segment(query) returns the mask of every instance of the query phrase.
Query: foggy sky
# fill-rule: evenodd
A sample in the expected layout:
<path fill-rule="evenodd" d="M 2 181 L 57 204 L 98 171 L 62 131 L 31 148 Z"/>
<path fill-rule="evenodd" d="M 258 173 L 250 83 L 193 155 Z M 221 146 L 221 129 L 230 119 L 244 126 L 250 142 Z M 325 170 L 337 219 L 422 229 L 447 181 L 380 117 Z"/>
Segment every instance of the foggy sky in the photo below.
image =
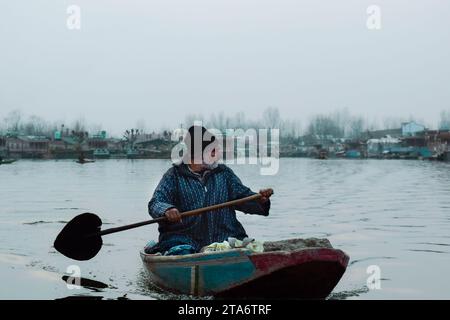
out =
<path fill-rule="evenodd" d="M 370 118 L 415 116 L 436 127 L 440 110 L 450 109 L 450 2 L 434 0 L 325 1 L 275 0 L 70 0 L 3 0 L 0 15 L 0 119 L 13 109 L 19 109 L 26 114 L 35 114 L 52 121 L 71 121 L 82 115 L 90 123 L 100 123 L 105 128 L 117 133 L 143 119 L 149 128 L 172 127 L 183 121 L 187 113 L 208 113 L 222 111 L 232 114 L 243 110 L 248 118 L 259 118 L 263 109 L 269 106 L 279 107 L 282 118 L 307 118 L 314 114 L 346 107 L 352 112 Z M 382 30 L 368 30 L 366 26 L 366 9 L 371 3 L 381 6 Z M 67 7 L 73 3 L 81 7 L 81 30 L 67 30 Z"/>

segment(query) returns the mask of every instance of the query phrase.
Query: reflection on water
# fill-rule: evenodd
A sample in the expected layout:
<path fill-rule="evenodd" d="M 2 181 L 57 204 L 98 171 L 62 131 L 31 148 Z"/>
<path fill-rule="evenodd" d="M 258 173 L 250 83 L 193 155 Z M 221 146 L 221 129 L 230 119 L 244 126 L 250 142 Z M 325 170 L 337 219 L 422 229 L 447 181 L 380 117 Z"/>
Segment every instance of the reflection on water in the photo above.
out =
<path fill-rule="evenodd" d="M 335 299 L 384 299 L 450 298 L 450 277 L 446 276 L 450 265 L 450 164 L 417 161 L 347 160 L 282 159 L 277 176 L 260 176 L 258 167 L 254 165 L 233 167 L 243 181 L 255 190 L 269 186 L 275 190 L 271 215 L 267 217 L 244 215 L 239 216 L 250 235 L 261 240 L 275 240 L 299 237 L 328 237 L 334 246 L 347 252 L 351 259 L 348 270 L 330 298 Z M 52 242 L 64 224 L 77 214 L 87 211 L 97 213 L 107 225 L 117 226 L 147 219 L 147 203 L 155 186 L 170 163 L 163 160 L 104 160 L 86 167 L 71 161 L 30 161 L 22 160 L 13 165 L 0 167 L 0 279 L 2 283 L 0 298 L 44 298 L 85 297 L 112 299 L 172 299 L 181 297 L 164 294 L 148 286 L 138 252 L 148 240 L 157 238 L 157 227 L 150 226 L 106 236 L 104 246 L 96 258 L 82 262 L 66 259 L 52 248 Z M 61 278 L 72 264 L 79 266 L 82 278 L 104 283 L 104 288 L 69 289 Z M 372 265 L 379 266 L 381 273 L 381 290 L 369 290 L 366 283 L 368 277 L 367 268 Z"/>
<path fill-rule="evenodd" d="M 94 280 L 80 277 L 70 276 L 65 275 L 61 277 L 63 281 L 70 285 L 72 285 L 76 284 L 76 285 L 88 288 L 94 289 L 104 289 L 109 287 L 110 288 L 115 288 L 110 286 L 106 284 L 99 281 Z"/>

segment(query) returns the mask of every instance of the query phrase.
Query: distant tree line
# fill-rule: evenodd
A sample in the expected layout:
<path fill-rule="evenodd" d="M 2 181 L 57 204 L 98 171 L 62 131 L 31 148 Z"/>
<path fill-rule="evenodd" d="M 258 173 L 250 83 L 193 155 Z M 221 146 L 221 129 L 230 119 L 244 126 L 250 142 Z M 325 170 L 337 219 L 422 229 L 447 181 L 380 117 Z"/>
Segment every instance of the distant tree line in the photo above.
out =
<path fill-rule="evenodd" d="M 68 125 L 63 124 L 60 122 L 50 122 L 38 116 L 34 115 L 28 116 L 29 117 L 24 116 L 20 110 L 12 111 L 0 121 L 0 134 L 18 134 L 23 135 L 46 136 L 52 136 L 55 131 L 60 131 L 64 134 L 71 135 L 79 135 L 82 133 L 87 135 L 88 132 L 97 132 L 101 130 L 101 126 L 97 125 L 92 125 L 88 126 L 83 118 L 79 118 Z"/>
<path fill-rule="evenodd" d="M 274 107 L 268 107 L 262 113 L 261 119 L 247 119 L 243 112 L 239 112 L 231 116 L 226 116 L 224 112 L 214 113 L 207 118 L 203 115 L 190 114 L 185 118 L 184 126 L 190 126 L 196 121 L 202 121 L 205 126 L 223 130 L 229 128 L 240 128 L 244 129 L 253 128 L 279 128 L 281 137 L 284 138 L 296 138 L 307 135 L 332 136 L 336 138 L 359 138 L 364 132 L 383 129 L 392 129 L 401 128 L 402 123 L 410 121 L 415 121 L 419 123 L 424 123 L 421 119 L 417 119 L 412 116 L 406 117 L 384 117 L 379 124 L 377 121 L 367 119 L 360 115 L 353 115 L 345 108 L 324 114 L 317 114 L 306 121 L 306 124 L 298 119 L 283 119 L 278 109 Z M 442 111 L 440 116 L 439 129 L 450 129 L 450 111 Z"/>
<path fill-rule="evenodd" d="M 247 117 L 244 112 L 239 112 L 233 115 L 227 115 L 223 112 L 213 113 L 207 116 L 200 114 L 191 114 L 187 115 L 183 124 L 186 128 L 196 121 L 202 121 L 205 126 L 222 130 L 233 128 L 240 128 L 245 130 L 251 128 L 278 128 L 282 138 L 296 138 L 307 135 L 332 136 L 336 138 L 357 138 L 364 132 L 382 129 L 391 129 L 400 128 L 403 122 L 414 121 L 424 124 L 422 120 L 411 117 L 384 117 L 380 123 L 367 119 L 360 115 L 353 115 L 345 108 L 328 113 L 317 114 L 307 119 L 283 119 L 277 107 L 269 107 L 262 111 L 260 117 L 256 119 Z M 103 128 L 99 125 L 88 125 L 84 119 L 80 118 L 67 125 L 57 122 L 50 122 L 40 117 L 33 115 L 26 117 L 18 110 L 14 110 L 0 121 L 0 134 L 10 134 L 52 136 L 55 131 L 60 131 L 64 134 L 85 133 L 97 133 Z M 438 129 L 450 129 L 450 110 L 445 110 L 440 113 Z M 135 133 L 144 133 L 146 129 L 145 122 L 139 119 L 136 125 Z"/>

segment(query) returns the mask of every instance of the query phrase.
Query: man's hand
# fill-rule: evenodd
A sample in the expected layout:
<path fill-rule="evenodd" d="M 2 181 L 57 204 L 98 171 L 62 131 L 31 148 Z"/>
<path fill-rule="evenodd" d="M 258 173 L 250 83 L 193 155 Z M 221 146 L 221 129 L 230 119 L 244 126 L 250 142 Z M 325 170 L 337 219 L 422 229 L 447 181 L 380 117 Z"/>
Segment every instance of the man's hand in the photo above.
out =
<path fill-rule="evenodd" d="M 178 210 L 179 209 L 173 208 L 171 208 L 165 211 L 165 215 L 167 218 L 169 222 L 173 223 L 177 223 L 182 221 L 181 214 Z"/>
<path fill-rule="evenodd" d="M 269 188 L 267 189 L 263 189 L 258 192 L 261 194 L 260 203 L 266 203 L 273 194 L 273 189 Z"/>

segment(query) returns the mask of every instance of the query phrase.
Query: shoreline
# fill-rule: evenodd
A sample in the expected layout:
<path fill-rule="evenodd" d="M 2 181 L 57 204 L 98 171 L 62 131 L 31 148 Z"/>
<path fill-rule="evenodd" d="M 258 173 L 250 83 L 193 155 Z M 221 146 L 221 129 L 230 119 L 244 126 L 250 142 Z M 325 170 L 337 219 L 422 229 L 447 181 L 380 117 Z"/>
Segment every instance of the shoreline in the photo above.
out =
<path fill-rule="evenodd" d="M 355 158 L 351 157 L 341 157 L 333 156 L 326 158 L 320 158 L 312 156 L 279 155 L 278 159 L 302 159 L 323 160 L 321 161 L 330 160 L 416 160 L 438 162 L 450 162 L 450 159 L 444 160 L 439 159 L 431 157 L 432 158 L 412 157 L 382 157 L 380 156 L 362 157 Z M 101 157 L 100 158 L 94 157 L 90 157 L 88 158 L 96 161 L 103 160 L 171 160 L 171 158 L 163 156 L 155 157 L 136 157 L 130 158 L 120 155 L 122 156 L 112 156 L 107 158 Z M 22 160 L 37 160 L 46 161 L 55 160 L 53 161 L 62 160 L 72 160 L 76 162 L 79 159 L 76 157 L 8 157 L 3 160 L 13 160 L 16 162 Z M 248 159 L 248 157 L 244 157 L 243 158 Z M 242 157 L 239 157 L 240 160 Z"/>

